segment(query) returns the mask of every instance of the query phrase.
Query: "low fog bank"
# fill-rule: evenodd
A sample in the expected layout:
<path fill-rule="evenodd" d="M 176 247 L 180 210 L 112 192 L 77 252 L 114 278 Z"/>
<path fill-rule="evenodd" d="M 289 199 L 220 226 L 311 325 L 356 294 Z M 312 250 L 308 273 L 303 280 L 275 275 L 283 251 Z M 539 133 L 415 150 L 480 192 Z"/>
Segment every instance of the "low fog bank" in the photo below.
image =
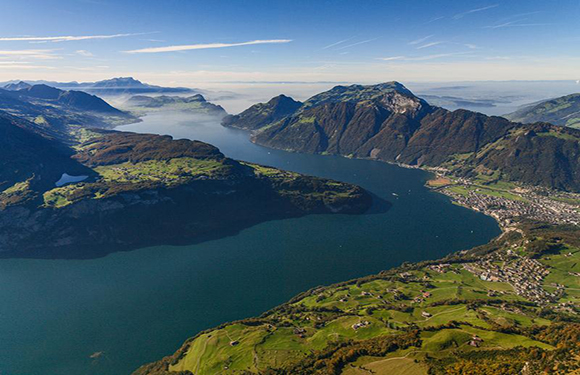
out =
<path fill-rule="evenodd" d="M 567 81 L 492 81 L 470 82 L 401 82 L 418 96 L 423 98 L 431 104 L 453 110 L 461 108 L 479 112 L 489 115 L 501 115 L 512 112 L 525 105 L 573 93 L 580 92 L 580 84 L 573 80 Z M 198 93 L 203 95 L 210 102 L 221 105 L 229 114 L 236 114 L 257 103 L 266 102 L 277 95 L 284 94 L 298 100 L 303 101 L 316 94 L 338 85 L 348 85 L 353 83 L 343 82 L 302 83 L 273 82 L 271 83 L 218 83 L 208 84 L 194 89 L 193 93 L 175 94 L 164 94 L 174 96 L 190 96 Z M 122 109 L 130 95 L 104 97 L 108 102 Z M 162 94 L 144 94 L 150 96 L 158 96 Z"/>

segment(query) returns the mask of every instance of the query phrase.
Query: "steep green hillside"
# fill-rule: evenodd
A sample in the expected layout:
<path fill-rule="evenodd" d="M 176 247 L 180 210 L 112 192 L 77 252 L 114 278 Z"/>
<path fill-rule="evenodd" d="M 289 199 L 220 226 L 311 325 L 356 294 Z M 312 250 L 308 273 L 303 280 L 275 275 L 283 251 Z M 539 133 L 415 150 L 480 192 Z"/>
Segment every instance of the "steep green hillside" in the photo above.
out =
<path fill-rule="evenodd" d="M 556 125 L 567 126 L 575 128 L 580 128 L 580 94 L 569 95 L 545 101 L 525 107 L 512 113 L 503 116 L 513 121 L 525 123 L 544 122 L 552 123 Z"/>
<path fill-rule="evenodd" d="M 0 89 L 0 110 L 37 124 L 60 138 L 66 138 L 69 131 L 68 127 L 72 125 L 80 125 L 84 127 L 113 127 L 117 125 L 140 121 L 135 116 L 113 107 L 100 98 L 80 91 L 66 91 L 45 85 L 34 85 L 13 91 Z"/>
<path fill-rule="evenodd" d="M 539 125 L 523 125 L 501 118 L 464 110 L 451 111 L 431 106 L 396 81 L 372 86 L 339 86 L 310 98 L 292 113 L 280 118 L 268 120 L 268 104 L 257 104 L 241 114 L 251 113 L 252 117 L 247 120 L 242 117 L 238 118 L 234 127 L 260 130 L 251 137 L 257 143 L 269 147 L 301 152 L 334 154 L 360 158 L 367 158 L 422 167 L 442 167 L 459 176 L 493 175 L 496 179 L 580 192 L 580 166 L 578 162 L 580 146 L 580 131 L 547 124 Z M 254 118 L 266 119 L 257 123 Z M 225 120 L 224 126 L 233 126 Z"/>
<path fill-rule="evenodd" d="M 549 368 L 549 373 L 562 374 L 580 367 L 575 357 L 579 354 L 580 323 L 578 304 L 580 300 L 580 231 L 577 227 L 554 227 L 527 223 L 487 245 L 449 256 L 441 260 L 410 264 L 375 275 L 326 287 L 317 287 L 258 317 L 225 324 L 198 334 L 189 340 L 173 355 L 138 369 L 134 375 L 189 374 L 386 374 L 502 374 L 541 373 Z"/>
<path fill-rule="evenodd" d="M 91 170 L 71 158 L 73 151 L 53 138 L 39 126 L 28 121 L 16 118 L 0 110 L 0 191 L 13 187 L 9 195 L 4 194 L 3 199 L 0 199 L 0 209 L 8 202 L 14 203 L 31 198 L 30 194 L 24 194 L 20 189 L 30 190 L 51 188 L 65 170 L 72 174 L 89 174 Z"/>

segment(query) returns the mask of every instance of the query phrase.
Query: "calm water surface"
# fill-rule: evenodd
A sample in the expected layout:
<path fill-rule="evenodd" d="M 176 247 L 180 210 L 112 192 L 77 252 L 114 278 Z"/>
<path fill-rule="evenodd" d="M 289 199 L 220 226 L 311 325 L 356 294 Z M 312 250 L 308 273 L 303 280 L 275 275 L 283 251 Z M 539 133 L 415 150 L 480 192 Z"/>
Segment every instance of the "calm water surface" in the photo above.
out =
<path fill-rule="evenodd" d="M 218 146 L 227 156 L 309 174 L 358 184 L 394 204 L 387 213 L 355 216 L 337 215 L 314 215 L 301 218 L 267 222 L 243 231 L 237 235 L 196 245 L 180 247 L 162 246 L 115 254 L 96 260 L 0 260 L 0 375 L 125 375 L 142 364 L 172 353 L 188 336 L 222 322 L 256 315 L 309 288 L 371 274 L 397 265 L 404 261 L 416 261 L 441 257 L 447 253 L 485 243 L 500 231 L 491 218 L 451 204 L 446 197 L 429 191 L 423 186 L 429 175 L 423 171 L 405 169 L 383 163 L 328 156 L 303 155 L 268 149 L 249 143 L 247 133 L 223 128 L 216 121 L 183 114 L 158 113 L 146 117 L 142 123 L 121 127 L 122 130 L 166 134 L 176 137 L 202 140 Z M 88 358 L 95 352 L 104 352 L 98 359 Z"/>

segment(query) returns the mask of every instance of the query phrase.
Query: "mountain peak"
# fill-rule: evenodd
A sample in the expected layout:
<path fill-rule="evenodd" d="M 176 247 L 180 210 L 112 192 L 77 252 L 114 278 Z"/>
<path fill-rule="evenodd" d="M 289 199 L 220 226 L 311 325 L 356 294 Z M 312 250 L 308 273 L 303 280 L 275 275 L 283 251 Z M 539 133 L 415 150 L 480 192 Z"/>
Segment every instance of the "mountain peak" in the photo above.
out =
<path fill-rule="evenodd" d="M 377 89 L 384 91 L 395 91 L 399 92 L 413 95 L 411 91 L 404 86 L 404 85 L 397 81 L 389 81 L 391 82 L 387 82 L 374 85 Z"/>
<path fill-rule="evenodd" d="M 221 121 L 224 126 L 237 127 L 248 130 L 254 130 L 259 129 L 265 124 L 277 121 L 293 113 L 301 107 L 302 103 L 282 94 L 271 99 L 266 103 L 262 103 L 256 104 L 239 114 L 227 116 Z"/>
<path fill-rule="evenodd" d="M 283 105 L 294 105 L 295 103 L 299 103 L 292 98 L 283 94 L 281 94 L 269 100 L 267 104 L 270 105 L 276 106 Z"/>
<path fill-rule="evenodd" d="M 4 89 L 12 91 L 18 91 L 16 90 L 26 89 L 31 87 L 31 85 L 23 81 L 19 81 L 18 83 L 11 83 L 4 86 Z"/>
<path fill-rule="evenodd" d="M 44 99 L 56 99 L 60 96 L 63 91 L 59 89 L 43 84 L 37 84 L 18 90 L 18 92 L 28 96 Z"/>
<path fill-rule="evenodd" d="M 329 102 L 358 102 L 370 100 L 379 100 L 389 94 L 396 93 L 403 95 L 415 100 L 420 101 L 413 93 L 400 83 L 395 81 L 394 81 L 370 85 L 364 85 L 356 84 L 345 86 L 339 85 L 325 92 L 316 95 L 312 97 L 305 102 L 305 106 L 313 106 Z"/>
<path fill-rule="evenodd" d="M 144 84 L 140 81 L 135 79 L 132 77 L 116 77 L 109 79 L 96 82 L 93 85 L 93 87 L 144 87 L 149 86 Z"/>

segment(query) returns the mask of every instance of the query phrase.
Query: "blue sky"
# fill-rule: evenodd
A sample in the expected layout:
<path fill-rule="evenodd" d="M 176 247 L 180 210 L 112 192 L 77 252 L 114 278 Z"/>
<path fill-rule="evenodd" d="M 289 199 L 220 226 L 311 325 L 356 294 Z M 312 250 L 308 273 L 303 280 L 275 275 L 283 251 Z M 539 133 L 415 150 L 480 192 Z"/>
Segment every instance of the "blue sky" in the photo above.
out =
<path fill-rule="evenodd" d="M 192 85 L 203 83 L 243 81 L 319 81 L 374 82 L 390 80 L 413 81 L 580 79 L 580 0 L 542 1 L 409 1 L 338 0 L 334 1 L 261 1 L 173 1 L 118 1 L 108 0 L 10 1 L 2 0 L 2 21 L 0 25 L 0 80 L 16 79 L 91 80 L 130 75 L 152 83 Z"/>

